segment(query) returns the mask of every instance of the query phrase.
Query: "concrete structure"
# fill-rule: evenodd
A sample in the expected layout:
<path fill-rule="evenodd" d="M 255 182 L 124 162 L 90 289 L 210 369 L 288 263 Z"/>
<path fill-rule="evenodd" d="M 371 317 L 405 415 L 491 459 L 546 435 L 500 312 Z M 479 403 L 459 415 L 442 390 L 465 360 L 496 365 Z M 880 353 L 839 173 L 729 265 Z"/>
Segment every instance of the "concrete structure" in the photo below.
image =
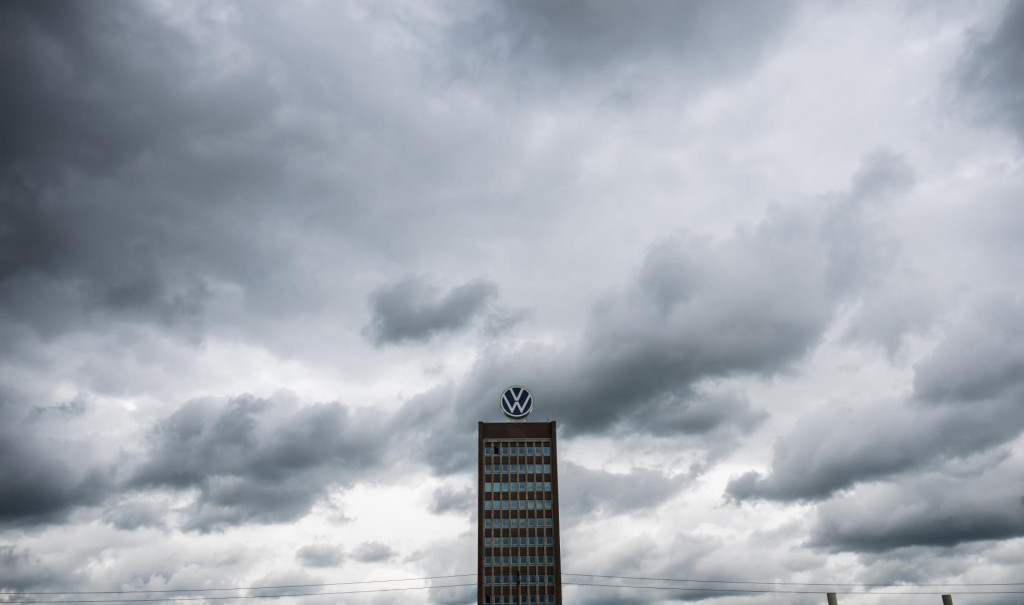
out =
<path fill-rule="evenodd" d="M 478 451 L 479 486 L 478 493 L 478 605 L 553 603 L 562 605 L 559 531 L 559 513 L 556 432 L 555 422 L 531 423 L 527 422 L 480 423 L 479 428 Z"/>

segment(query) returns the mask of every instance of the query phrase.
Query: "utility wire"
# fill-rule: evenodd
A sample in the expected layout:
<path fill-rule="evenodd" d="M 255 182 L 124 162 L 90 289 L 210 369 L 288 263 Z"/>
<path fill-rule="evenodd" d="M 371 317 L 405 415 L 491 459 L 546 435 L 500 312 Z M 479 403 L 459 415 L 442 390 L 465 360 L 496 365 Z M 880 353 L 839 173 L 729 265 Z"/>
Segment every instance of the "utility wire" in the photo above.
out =
<path fill-rule="evenodd" d="M 458 578 L 478 575 L 471 573 L 410 578 L 303 584 L 234 587 L 112 591 L 76 591 L 20 592 L 0 593 L 0 604 L 41 603 L 117 603 L 215 600 L 346 594 L 381 591 L 414 590 L 446 587 L 436 586 L 362 590 L 358 591 L 304 593 L 273 595 L 243 595 L 216 597 L 208 596 L 173 598 L 93 600 L 1 600 L 5 596 L 42 595 L 63 596 L 85 595 L 158 594 L 200 592 L 310 588 Z M 935 587 L 981 587 L 1024 586 L 1024 583 L 958 583 L 922 584 L 825 583 L 724 580 L 705 580 L 685 578 L 664 578 L 592 574 L 562 573 L 563 576 L 625 580 L 641 580 L 648 581 L 771 586 L 813 586 L 859 588 L 905 588 L 909 589 Z M 562 582 L 567 585 L 717 592 L 730 592 L 818 594 L 817 590 L 812 591 L 728 588 L 695 588 L 664 586 L 644 586 L 613 584 Z M 926 592 L 878 592 L 862 593 L 854 591 L 847 591 L 840 594 L 941 594 Z M 958 592 L 954 594 L 1024 594 L 1024 591 L 987 591 L 983 592 Z M 455 584 L 446 586 L 469 586 L 475 584 Z"/>
<path fill-rule="evenodd" d="M 195 588 L 148 590 L 107 591 L 80 591 L 14 592 L 5 594 L 18 595 L 79 595 L 102 594 L 141 594 L 224 591 L 305 588 L 365 584 L 395 582 L 416 581 L 474 576 L 477 574 L 473 573 L 412 578 L 376 580 L 310 584 L 264 586 L 210 588 Z"/>
<path fill-rule="evenodd" d="M 862 583 L 828 583 L 761 581 L 711 580 L 643 577 L 567 573 L 562 572 L 562 576 L 568 576 L 619 579 L 657 581 L 723 584 L 758 585 L 801 586 L 869 587 L 901 587 L 906 588 L 929 587 L 958 586 L 968 587 L 979 586 L 1024 586 L 1024 582 L 1010 583 L 949 583 L 927 584 L 884 584 Z"/>
<path fill-rule="evenodd" d="M 152 602 L 203 601 L 242 599 L 278 598 L 369 593 L 421 590 L 440 588 L 475 586 L 477 583 L 463 583 L 432 586 L 389 588 L 382 588 L 362 590 L 342 591 L 316 592 L 285 594 L 256 595 L 218 596 L 203 596 L 174 598 L 93 600 L 52 600 L 48 601 L 28 600 L 18 600 L 0 601 L 0 604 L 27 604 L 40 605 L 46 603 L 81 604 L 86 603 L 129 603 Z"/>
<path fill-rule="evenodd" d="M 663 586 L 639 585 L 563 582 L 564 585 L 621 588 L 628 588 L 701 592 L 739 593 L 784 594 L 821 594 L 821 590 L 761 589 L 725 588 L 706 588 Z M 839 594 L 850 595 L 938 595 L 942 594 L 961 595 L 1004 594 L 1024 594 L 1024 590 L 1019 591 L 959 591 L 923 592 L 879 592 L 833 591 Z"/>

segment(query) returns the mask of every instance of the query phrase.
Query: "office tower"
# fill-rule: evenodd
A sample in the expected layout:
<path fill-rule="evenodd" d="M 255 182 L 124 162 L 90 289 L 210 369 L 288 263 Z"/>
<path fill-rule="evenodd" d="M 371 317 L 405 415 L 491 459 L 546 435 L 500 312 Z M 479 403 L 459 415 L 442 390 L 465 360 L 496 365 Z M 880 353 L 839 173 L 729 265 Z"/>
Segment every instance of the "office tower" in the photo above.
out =
<path fill-rule="evenodd" d="M 554 421 L 539 423 L 516 422 L 496 423 L 479 423 L 478 456 L 479 479 L 478 519 L 478 605 L 554 603 L 562 605 L 561 593 L 556 434 L 556 426 Z"/>

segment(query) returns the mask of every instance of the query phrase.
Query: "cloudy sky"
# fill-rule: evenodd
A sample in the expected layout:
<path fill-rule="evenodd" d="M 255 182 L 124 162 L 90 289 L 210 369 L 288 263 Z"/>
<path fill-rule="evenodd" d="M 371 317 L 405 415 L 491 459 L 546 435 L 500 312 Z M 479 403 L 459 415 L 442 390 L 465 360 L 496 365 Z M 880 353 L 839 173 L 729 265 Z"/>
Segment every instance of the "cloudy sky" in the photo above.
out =
<path fill-rule="evenodd" d="M 535 419 L 559 422 L 563 571 L 576 574 L 846 584 L 1010 583 L 1024 577 L 1024 2 L 553 2 L 529 0 L 406 2 L 31 2 L 3 2 L 0 20 L 0 592 L 155 590 L 332 583 L 475 573 L 475 423 L 499 420 L 497 396 L 509 384 L 528 385 L 536 397 Z M 566 601 L 588 605 L 710 599 L 721 604 L 823 603 L 824 595 L 769 595 L 566 586 Z M 287 605 L 471 603 L 476 590 L 458 588 L 280 600 Z M 938 596 L 841 596 L 857 603 L 938 603 Z M 1021 602 L 1022 595 L 958 596 L 960 603 Z M 355 587 L 419 587 L 417 581 Z"/>

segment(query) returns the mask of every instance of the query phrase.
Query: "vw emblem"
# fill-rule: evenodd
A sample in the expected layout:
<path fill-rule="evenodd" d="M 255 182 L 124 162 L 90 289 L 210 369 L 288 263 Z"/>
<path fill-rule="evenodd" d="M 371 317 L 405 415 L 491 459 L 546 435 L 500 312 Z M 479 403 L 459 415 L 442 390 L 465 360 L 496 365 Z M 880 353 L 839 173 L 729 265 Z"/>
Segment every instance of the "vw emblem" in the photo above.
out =
<path fill-rule="evenodd" d="M 519 386 L 511 386 L 504 391 L 500 399 L 500 404 L 502 411 L 508 418 L 515 419 L 523 419 L 532 411 L 533 403 L 533 399 L 532 395 L 525 387 Z"/>

